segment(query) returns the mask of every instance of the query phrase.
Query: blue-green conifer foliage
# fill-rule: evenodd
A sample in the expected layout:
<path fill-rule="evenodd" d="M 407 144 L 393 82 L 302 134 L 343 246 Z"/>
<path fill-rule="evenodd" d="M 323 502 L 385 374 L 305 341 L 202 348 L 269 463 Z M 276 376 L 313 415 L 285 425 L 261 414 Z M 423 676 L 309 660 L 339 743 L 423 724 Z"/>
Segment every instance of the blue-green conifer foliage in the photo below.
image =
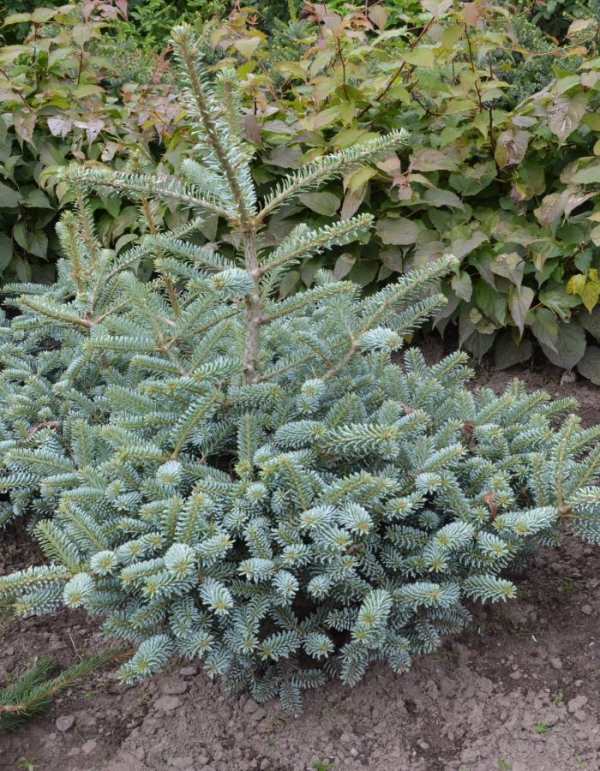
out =
<path fill-rule="evenodd" d="M 284 222 L 298 196 L 357 166 L 386 157 L 408 139 L 401 131 L 307 163 L 264 196 L 257 193 L 248 164 L 255 149 L 245 141 L 235 75 L 223 69 L 209 79 L 196 59 L 193 32 L 180 26 L 173 41 L 187 87 L 188 112 L 197 143 L 178 178 L 73 166 L 65 174 L 79 202 L 78 213 L 66 212 L 58 229 L 64 255 L 55 286 L 10 286 L 13 310 L 2 322 L 0 344 L 1 523 L 26 516 L 49 562 L 0 578 L 0 602 L 23 615 L 47 613 L 67 604 L 103 616 L 105 634 L 132 642 L 136 652 L 120 671 L 127 682 L 158 672 L 174 655 L 202 659 L 209 675 L 221 677 L 229 690 L 248 689 L 259 702 L 279 695 L 288 713 L 301 711 L 301 692 L 335 676 L 354 686 L 372 662 L 384 659 L 397 673 L 408 669 L 413 655 L 435 650 L 442 636 L 460 631 L 469 620 L 469 600 L 506 600 L 516 593 L 502 571 L 525 561 L 540 544 L 554 543 L 566 527 L 590 541 L 600 542 L 600 429 L 581 430 L 570 401 L 552 403 L 544 393 L 527 394 L 517 382 L 498 398 L 491 390 L 468 391 L 465 356 L 459 352 L 430 368 L 417 350 L 406 350 L 401 367 L 391 361 L 409 333 L 443 304 L 435 282 L 455 266 L 452 256 L 434 262 L 365 299 L 354 285 L 321 270 L 311 289 L 281 301 L 277 290 L 292 265 L 331 246 L 369 237 L 370 217 L 360 216 L 315 230 L 298 223 L 275 245 L 267 228 L 274 215 Z M 88 189 L 137 198 L 151 234 L 121 257 L 99 245 L 85 200 Z M 179 232 L 156 232 L 152 212 L 164 201 L 190 207 L 192 222 Z M 223 252 L 194 238 L 194 229 L 215 215 L 230 224 L 231 237 Z M 152 280 L 141 281 L 137 268 L 152 263 Z"/>

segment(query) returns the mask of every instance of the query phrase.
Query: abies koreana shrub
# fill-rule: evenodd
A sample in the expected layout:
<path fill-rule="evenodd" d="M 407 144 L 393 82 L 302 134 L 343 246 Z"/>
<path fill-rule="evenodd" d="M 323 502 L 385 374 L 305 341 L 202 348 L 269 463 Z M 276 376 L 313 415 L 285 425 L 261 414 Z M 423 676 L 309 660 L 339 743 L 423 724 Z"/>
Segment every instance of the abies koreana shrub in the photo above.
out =
<path fill-rule="evenodd" d="M 588 540 L 600 542 L 600 428 L 581 431 L 570 401 L 551 403 L 544 393 L 527 394 L 517 383 L 499 398 L 487 388 L 472 394 L 465 385 L 470 375 L 460 352 L 429 369 L 418 351 L 406 351 L 402 368 L 390 361 L 408 333 L 443 304 L 434 284 L 456 264 L 451 256 L 430 263 L 364 300 L 355 285 L 319 271 L 314 286 L 285 300 L 273 299 L 288 270 L 300 260 L 336 244 L 368 238 L 370 217 L 362 215 L 318 229 L 299 224 L 277 244 L 270 237 L 269 222 L 294 204 L 295 198 L 359 163 L 385 158 L 408 137 L 399 131 L 314 160 L 281 181 L 264 199 L 257 196 L 249 168 L 252 150 L 244 140 L 234 75 L 224 71 L 211 83 L 203 74 L 190 28 L 179 27 L 174 38 L 196 143 L 178 178 L 73 166 L 64 173 L 81 205 L 79 215 L 65 213 L 58 231 L 64 254 L 56 286 L 10 286 L 19 315 L 2 324 L 1 422 L 3 522 L 25 515 L 50 562 L 0 578 L 0 602 L 23 615 L 52 612 L 64 604 L 104 616 L 105 634 L 132 642 L 137 652 L 120 669 L 127 682 L 157 672 L 174 655 L 203 658 L 208 674 L 221 676 L 230 691 L 247 688 L 259 702 L 279 695 L 287 711 L 298 714 L 303 690 L 334 676 L 353 686 L 372 662 L 383 658 L 397 673 L 407 670 L 413 655 L 435 650 L 441 636 L 459 631 L 470 618 L 466 599 L 502 600 L 515 596 L 515 585 L 501 575 L 506 568 L 523 563 L 540 544 L 555 543 L 565 526 Z M 89 189 L 138 198 L 149 235 L 119 258 L 98 244 L 84 200 Z M 189 225 L 177 232 L 159 232 L 154 223 L 154 208 L 162 202 L 184 204 L 192 210 Z M 194 242 L 194 228 L 215 214 L 230 227 L 221 251 Z M 136 277 L 136 266 L 152 261 L 154 276 L 147 284 Z"/>

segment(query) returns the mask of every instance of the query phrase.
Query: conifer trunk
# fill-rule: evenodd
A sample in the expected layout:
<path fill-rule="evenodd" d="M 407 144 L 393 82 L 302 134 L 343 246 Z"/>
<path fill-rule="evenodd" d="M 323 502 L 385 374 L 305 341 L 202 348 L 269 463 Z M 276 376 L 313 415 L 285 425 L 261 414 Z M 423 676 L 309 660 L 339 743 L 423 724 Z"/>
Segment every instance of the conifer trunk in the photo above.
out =
<path fill-rule="evenodd" d="M 243 380 L 246 385 L 256 382 L 258 375 L 258 363 L 260 343 L 260 329 L 262 321 L 262 304 L 260 295 L 256 238 L 256 233 L 254 228 L 243 235 L 245 265 L 246 270 L 252 278 L 254 285 L 254 289 L 248 296 L 246 302 L 246 315 L 247 323 L 243 370 Z"/>

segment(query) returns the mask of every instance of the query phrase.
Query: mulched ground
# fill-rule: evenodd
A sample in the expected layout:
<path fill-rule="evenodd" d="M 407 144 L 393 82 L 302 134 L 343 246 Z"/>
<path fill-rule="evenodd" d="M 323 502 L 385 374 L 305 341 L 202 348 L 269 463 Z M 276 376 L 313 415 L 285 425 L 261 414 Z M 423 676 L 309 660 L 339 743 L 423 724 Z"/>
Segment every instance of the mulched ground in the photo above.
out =
<path fill-rule="evenodd" d="M 447 642 L 440 652 L 417 661 L 409 674 L 399 677 L 383 666 L 373 668 L 359 686 L 351 690 L 335 682 L 305 697 L 305 714 L 297 720 L 284 720 L 276 704 L 259 706 L 245 696 L 228 697 L 196 667 L 182 661 L 149 683 L 128 687 L 120 685 L 112 671 L 94 675 L 55 702 L 48 714 L 32 721 L 14 735 L 0 735 L 0 770 L 27 769 L 31 771 L 140 771 L 165 769 L 231 771 L 446 771 L 599 771 L 600 762 L 600 549 L 568 538 L 560 548 L 543 552 L 527 575 L 518 579 L 519 599 L 502 607 L 476 608 L 472 628 Z M 64 611 L 54 616 L 24 620 L 0 619 L 0 684 L 11 680 L 37 656 L 52 654 L 63 667 L 76 663 L 83 654 L 106 648 L 93 621 L 83 613 Z M 517 374 L 531 388 L 545 388 L 555 397 L 574 395 L 580 400 L 582 417 L 587 425 L 600 422 L 600 394 L 594 385 L 565 376 L 558 369 L 540 365 L 503 372 L 481 369 L 477 382 L 499 391 Z M 13 530 L 3 537 L 0 574 L 42 559 L 22 533 Z M 424 350 L 431 361 L 441 356 L 441 346 L 430 344 Z"/>

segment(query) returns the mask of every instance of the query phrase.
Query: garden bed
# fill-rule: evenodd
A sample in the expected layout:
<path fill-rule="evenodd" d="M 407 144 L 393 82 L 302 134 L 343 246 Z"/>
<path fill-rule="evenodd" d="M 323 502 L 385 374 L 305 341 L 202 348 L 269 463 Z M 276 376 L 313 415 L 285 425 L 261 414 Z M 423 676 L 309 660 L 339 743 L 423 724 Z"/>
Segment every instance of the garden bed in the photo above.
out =
<path fill-rule="evenodd" d="M 518 579 L 519 599 L 504 606 L 475 607 L 473 626 L 460 636 L 449 640 L 439 652 L 416 661 L 408 675 L 397 676 L 383 666 L 373 667 L 359 686 L 351 690 L 336 682 L 306 695 L 304 715 L 295 721 L 282 718 L 279 704 L 257 705 L 245 695 L 230 698 L 197 667 L 182 661 L 150 682 L 125 688 L 110 671 L 93 675 L 57 701 L 46 715 L 30 721 L 16 735 L 0 736 L 0 771 L 26 768 L 38 771 L 139 771 L 174 768 L 189 771 L 302 771 L 309 769 L 344 771 L 565 771 L 600 768 L 600 550 L 568 537 L 560 548 L 543 552 L 525 578 Z M 37 655 L 53 655 L 62 667 L 77 663 L 80 656 L 106 648 L 93 621 L 83 613 L 64 610 L 53 616 L 21 620 L 0 619 L 0 683 L 12 679 Z M 546 365 L 500 371 L 481 369 L 477 383 L 499 390 L 517 374 L 531 388 L 545 388 L 554 397 L 574 396 L 580 400 L 582 417 L 587 426 L 600 422 L 600 396 L 597 388 Z M 3 537 L 0 574 L 43 561 L 21 532 L 11 531 Z M 424 352 L 434 361 L 442 354 L 438 345 L 429 344 Z"/>

